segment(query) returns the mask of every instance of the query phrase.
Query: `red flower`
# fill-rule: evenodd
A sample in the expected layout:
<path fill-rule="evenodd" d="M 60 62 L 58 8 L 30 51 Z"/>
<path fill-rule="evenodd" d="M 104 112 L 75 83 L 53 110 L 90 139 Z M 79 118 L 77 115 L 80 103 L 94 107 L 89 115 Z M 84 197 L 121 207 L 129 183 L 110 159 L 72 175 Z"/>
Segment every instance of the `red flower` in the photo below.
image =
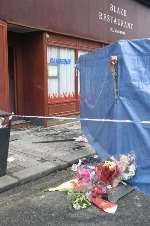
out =
<path fill-rule="evenodd" d="M 106 162 L 98 164 L 96 166 L 96 174 L 99 179 L 108 185 L 113 185 L 114 178 L 115 180 L 119 175 L 120 173 L 118 165 L 113 162 L 112 161 L 112 165 L 106 164 Z"/>
<path fill-rule="evenodd" d="M 118 61 L 117 58 L 117 56 L 111 56 L 109 60 L 107 61 L 112 65 L 116 65 Z"/>

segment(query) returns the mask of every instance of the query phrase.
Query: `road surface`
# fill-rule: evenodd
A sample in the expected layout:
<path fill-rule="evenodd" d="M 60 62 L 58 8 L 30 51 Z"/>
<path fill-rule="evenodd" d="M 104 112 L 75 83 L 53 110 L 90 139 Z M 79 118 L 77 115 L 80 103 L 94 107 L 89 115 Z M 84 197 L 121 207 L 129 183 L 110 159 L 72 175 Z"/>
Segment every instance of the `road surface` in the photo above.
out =
<path fill-rule="evenodd" d="M 85 210 L 81 210 L 77 211 L 72 208 L 69 202 L 65 193 L 61 192 L 53 192 L 55 193 L 43 192 L 47 187 L 57 185 L 71 178 L 71 173 L 70 169 L 67 170 L 59 171 L 39 180 L 26 184 L 9 191 L 0 194 L 0 226 L 63 226 L 61 225 L 70 226 L 136 226 L 146 226 L 150 225 L 150 198 L 142 194 L 135 192 L 135 191 L 129 194 L 126 197 L 119 201 L 119 207 L 115 215 L 108 214 L 94 207 Z"/>

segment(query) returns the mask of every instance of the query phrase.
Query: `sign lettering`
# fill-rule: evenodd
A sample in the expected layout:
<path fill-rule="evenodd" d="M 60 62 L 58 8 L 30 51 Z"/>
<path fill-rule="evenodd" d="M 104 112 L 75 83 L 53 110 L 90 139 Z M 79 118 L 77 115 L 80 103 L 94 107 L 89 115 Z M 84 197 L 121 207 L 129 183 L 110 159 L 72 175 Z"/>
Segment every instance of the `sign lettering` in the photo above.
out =
<path fill-rule="evenodd" d="M 50 58 L 49 64 L 70 64 L 71 63 L 71 59 L 67 59 L 55 58 Z"/>
<path fill-rule="evenodd" d="M 127 18 L 127 10 L 117 6 L 111 3 L 109 6 L 109 12 L 111 13 L 106 13 L 102 11 L 99 11 L 98 14 L 98 19 L 103 22 L 107 23 L 111 25 L 110 30 L 113 33 L 117 33 L 123 35 L 127 34 L 126 33 L 126 30 L 133 30 L 133 23 L 129 22 Z"/>

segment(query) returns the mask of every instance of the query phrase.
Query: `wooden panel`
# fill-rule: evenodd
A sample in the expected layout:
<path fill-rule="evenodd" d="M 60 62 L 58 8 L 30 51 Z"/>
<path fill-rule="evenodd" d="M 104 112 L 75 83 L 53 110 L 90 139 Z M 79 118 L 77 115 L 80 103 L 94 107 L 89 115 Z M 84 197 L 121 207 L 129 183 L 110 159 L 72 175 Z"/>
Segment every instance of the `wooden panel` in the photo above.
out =
<path fill-rule="evenodd" d="M 79 114 L 80 109 L 79 111 L 80 105 L 79 107 L 80 103 L 79 100 L 76 100 L 72 101 L 68 101 L 61 103 L 57 103 L 49 104 L 48 107 L 48 113 L 50 116 L 55 115 L 64 115 Z"/>
<path fill-rule="evenodd" d="M 77 44 L 77 48 L 80 50 L 86 50 L 84 51 L 89 50 L 87 51 L 93 50 L 97 48 L 99 48 L 103 46 L 103 44 L 99 42 L 95 42 L 86 40 L 78 39 Z"/>
<path fill-rule="evenodd" d="M 24 77 L 23 68 L 23 61 L 24 63 L 26 59 L 23 58 L 23 50 L 24 52 L 23 45 L 26 34 L 12 32 L 8 32 L 8 43 L 9 47 L 13 48 L 14 54 L 14 69 L 15 87 L 15 113 L 20 114 L 24 114 L 24 93 L 23 82 Z"/>
<path fill-rule="evenodd" d="M 82 39 L 76 38 L 60 35 L 50 33 L 48 34 L 47 35 L 47 44 L 50 45 L 55 46 L 59 46 L 69 48 L 78 49 L 88 51 L 93 50 L 97 48 L 99 48 L 103 46 L 103 44 L 99 42 L 90 41 Z"/>
<path fill-rule="evenodd" d="M 0 110 L 7 111 L 9 111 L 9 95 L 8 91 L 9 89 L 8 71 L 8 67 L 7 50 L 8 50 L 7 45 L 7 26 L 4 22 L 0 21 Z"/>
<path fill-rule="evenodd" d="M 19 41 L 18 39 L 18 44 L 14 49 L 14 54 L 15 60 L 14 58 L 15 63 L 14 67 L 15 73 L 15 97 L 16 107 L 15 105 L 16 113 L 19 114 L 24 114 L 24 96 L 23 89 L 24 91 L 23 86 L 23 61 L 22 50 L 22 46 L 20 42 Z"/>
<path fill-rule="evenodd" d="M 26 34 L 24 39 L 23 48 L 23 72 L 24 80 L 23 78 L 24 92 L 24 113 L 30 115 L 30 114 L 39 115 L 47 115 L 48 109 L 48 101 L 47 74 L 47 65 L 46 58 L 47 60 L 46 53 L 47 53 L 45 35 L 44 33 L 38 33 L 40 32 L 36 33 Z"/>
<path fill-rule="evenodd" d="M 54 34 L 50 33 L 51 34 L 47 34 L 47 39 L 48 45 L 59 46 L 69 48 L 67 47 L 72 48 L 77 48 L 77 42 L 75 38 L 73 38 L 61 35 Z"/>
<path fill-rule="evenodd" d="M 45 1 L 37 0 L 12 0 L 14 1 L 6 0 L 0 0 L 0 18 L 2 18 L 10 23 L 23 25 L 44 30 L 46 31 L 88 39 L 98 41 L 105 42 L 109 42 L 120 39 L 125 39 L 138 38 L 149 37 L 150 35 L 149 23 L 146 21 L 150 21 L 150 11 L 149 7 L 147 7 L 134 0 L 121 0 L 117 1 L 107 0 L 43 0 Z M 133 24 L 132 29 L 130 29 L 126 26 L 124 22 Z M 99 12 L 103 15 L 101 19 L 99 16 Z M 122 25 L 115 20 L 119 21 L 123 21 Z M 141 2 L 146 2 L 146 0 L 138 0 Z M 113 4 L 113 11 L 111 5 Z M 126 13 L 122 13 L 124 10 Z"/>
<path fill-rule="evenodd" d="M 16 114 L 41 115 L 46 115 L 48 110 L 48 103 L 47 80 L 47 51 L 46 38 L 45 33 L 38 32 L 32 33 L 21 33 L 9 32 L 8 35 L 9 46 L 11 46 L 14 50 L 14 56 L 15 90 Z"/>

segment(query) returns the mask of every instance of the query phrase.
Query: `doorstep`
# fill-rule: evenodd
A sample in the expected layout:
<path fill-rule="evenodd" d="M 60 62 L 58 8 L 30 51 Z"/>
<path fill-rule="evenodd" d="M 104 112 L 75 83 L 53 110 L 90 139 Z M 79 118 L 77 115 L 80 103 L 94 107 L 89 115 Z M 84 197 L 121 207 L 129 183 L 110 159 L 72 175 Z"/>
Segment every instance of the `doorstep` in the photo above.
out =
<path fill-rule="evenodd" d="M 27 128 L 32 127 L 32 123 L 30 121 L 22 120 L 12 120 L 11 123 L 11 128 L 15 129 L 18 128 Z"/>

